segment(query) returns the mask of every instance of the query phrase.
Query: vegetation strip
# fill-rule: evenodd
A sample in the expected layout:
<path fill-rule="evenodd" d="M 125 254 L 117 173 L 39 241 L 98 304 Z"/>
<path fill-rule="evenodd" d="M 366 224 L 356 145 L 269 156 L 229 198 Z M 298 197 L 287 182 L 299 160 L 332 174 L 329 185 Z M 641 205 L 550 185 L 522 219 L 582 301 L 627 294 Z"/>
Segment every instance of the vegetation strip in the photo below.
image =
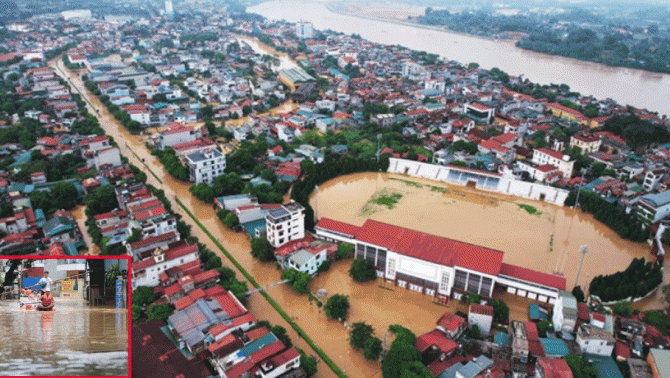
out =
<path fill-rule="evenodd" d="M 292 321 L 290 317 L 274 299 L 266 291 L 259 291 L 272 306 L 284 319 L 308 344 L 323 360 L 331 369 L 332 371 L 340 377 L 347 377 L 339 368 L 309 337 L 296 323 Z M 175 200 L 189 216 L 235 266 L 255 288 L 259 289 L 262 287 L 223 246 L 210 232 L 191 212 L 180 200 L 179 198 L 175 198 Z"/>
<path fill-rule="evenodd" d="M 126 144 L 127 149 L 133 154 L 138 161 L 139 161 L 145 166 L 158 182 L 162 184 L 163 182 L 153 171 L 134 151 L 130 146 Z"/>

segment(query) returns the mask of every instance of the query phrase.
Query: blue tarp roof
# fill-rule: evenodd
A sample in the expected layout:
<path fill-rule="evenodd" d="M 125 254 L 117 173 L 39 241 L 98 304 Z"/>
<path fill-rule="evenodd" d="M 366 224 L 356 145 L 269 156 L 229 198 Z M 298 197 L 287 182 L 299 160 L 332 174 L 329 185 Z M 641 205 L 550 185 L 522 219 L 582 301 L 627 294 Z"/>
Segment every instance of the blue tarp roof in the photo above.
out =
<path fill-rule="evenodd" d="M 266 222 L 265 218 L 260 219 L 242 224 L 242 226 L 245 230 L 252 238 L 255 237 L 255 233 L 256 229 L 264 229 L 266 226 Z"/>
<path fill-rule="evenodd" d="M 504 332 L 497 332 L 494 337 L 494 343 L 505 346 L 510 346 L 510 339 L 508 334 Z"/>
<path fill-rule="evenodd" d="M 538 303 L 531 303 L 529 306 L 529 315 L 530 319 L 548 320 L 548 315 L 546 312 L 540 311 L 540 307 Z"/>

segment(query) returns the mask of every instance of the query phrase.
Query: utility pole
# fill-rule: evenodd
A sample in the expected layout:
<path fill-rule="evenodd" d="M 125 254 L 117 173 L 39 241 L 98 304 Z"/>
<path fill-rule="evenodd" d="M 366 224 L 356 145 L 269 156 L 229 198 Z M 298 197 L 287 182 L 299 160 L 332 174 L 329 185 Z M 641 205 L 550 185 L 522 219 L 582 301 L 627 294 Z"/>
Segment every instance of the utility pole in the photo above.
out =
<path fill-rule="evenodd" d="M 574 209 L 578 204 L 580 192 L 581 192 L 581 187 L 583 186 L 584 176 L 585 178 L 586 169 L 584 168 L 582 168 L 582 175 L 580 183 L 578 185 L 578 193 L 577 191 L 576 201 L 572 208 Z"/>
<path fill-rule="evenodd" d="M 587 245 L 583 245 L 580 247 L 580 251 L 582 254 L 582 256 L 579 267 L 578 272 L 575 283 L 574 287 L 578 286 L 579 279 L 581 272 L 582 267 L 585 255 L 587 254 L 588 250 Z"/>
<path fill-rule="evenodd" d="M 377 158 L 377 162 L 379 165 L 380 154 L 381 156 L 380 142 L 382 138 L 383 135 L 380 133 L 381 134 L 377 134 L 378 143 Z"/>

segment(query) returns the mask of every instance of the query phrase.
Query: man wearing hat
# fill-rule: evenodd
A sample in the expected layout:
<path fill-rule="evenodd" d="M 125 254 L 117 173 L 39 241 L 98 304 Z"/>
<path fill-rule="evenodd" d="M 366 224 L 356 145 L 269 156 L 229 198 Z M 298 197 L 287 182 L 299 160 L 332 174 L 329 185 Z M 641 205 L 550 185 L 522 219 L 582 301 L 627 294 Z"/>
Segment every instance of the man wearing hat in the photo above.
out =
<path fill-rule="evenodd" d="M 42 311 L 49 311 L 53 309 L 54 305 L 54 300 L 52 294 L 51 296 L 51 291 L 50 287 L 48 287 L 44 289 L 44 293 L 41 298 L 41 303 L 42 304 L 38 305 L 37 310 Z"/>

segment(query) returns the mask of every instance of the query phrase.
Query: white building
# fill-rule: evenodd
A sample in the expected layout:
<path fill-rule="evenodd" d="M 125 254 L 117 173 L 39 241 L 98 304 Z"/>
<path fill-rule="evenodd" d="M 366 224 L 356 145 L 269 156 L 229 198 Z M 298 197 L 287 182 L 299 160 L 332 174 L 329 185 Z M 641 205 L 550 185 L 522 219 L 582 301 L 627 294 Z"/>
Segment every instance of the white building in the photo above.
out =
<path fill-rule="evenodd" d="M 210 184 L 213 182 L 214 178 L 224 173 L 226 166 L 226 162 L 225 155 L 215 149 L 192 153 L 185 157 L 187 167 L 189 168 L 190 181 L 196 184 L 202 183 L 204 182 Z"/>
<path fill-rule="evenodd" d="M 314 33 L 313 24 L 310 22 L 301 21 L 296 24 L 296 34 L 298 38 L 305 39 L 313 38 L 313 31 Z"/>
<path fill-rule="evenodd" d="M 271 245 L 276 248 L 282 246 L 290 241 L 304 238 L 304 207 L 292 200 L 288 203 L 282 205 L 280 209 L 271 211 L 266 217 L 266 226 L 267 238 Z"/>
<path fill-rule="evenodd" d="M 581 324 L 577 332 L 576 340 L 582 352 L 592 354 L 603 356 L 610 356 L 614 348 L 615 340 L 613 334 L 602 329 L 585 324 Z"/>
<path fill-rule="evenodd" d="M 169 269 L 199 259 L 197 245 L 183 245 L 163 252 L 158 248 L 152 256 L 143 260 L 133 263 L 132 278 L 132 283 L 133 289 L 139 286 L 144 286 L 153 287 L 160 284 L 160 274 Z"/>
<path fill-rule="evenodd" d="M 645 173 L 645 179 L 643 183 L 643 187 L 645 191 L 649 192 L 653 191 L 658 188 L 663 177 L 665 173 L 665 169 L 656 169 L 654 170 L 650 170 Z"/>
<path fill-rule="evenodd" d="M 161 150 L 174 145 L 195 141 L 199 137 L 196 132 L 195 128 L 185 126 L 177 122 L 172 122 L 167 125 L 167 130 L 159 133 L 159 139 L 158 143 Z"/>
<path fill-rule="evenodd" d="M 118 166 L 123 165 L 120 153 L 118 148 L 114 147 L 105 147 L 93 152 L 93 156 L 91 160 L 88 161 L 91 163 L 86 165 L 91 166 L 95 165 L 96 169 L 101 169 L 99 168 L 105 165 Z"/>
<path fill-rule="evenodd" d="M 570 161 L 570 156 L 564 154 L 558 151 L 551 150 L 547 148 L 536 148 L 533 152 L 532 162 L 540 166 L 543 165 L 550 164 L 556 166 L 560 172 L 562 172 L 564 178 L 568 179 L 572 177 L 573 168 L 574 164 L 574 160 Z"/>
<path fill-rule="evenodd" d="M 598 151 L 601 145 L 601 139 L 596 136 L 577 134 L 570 137 L 570 147 L 579 147 L 584 155 Z"/>
<path fill-rule="evenodd" d="M 304 249 L 299 250 L 290 255 L 286 261 L 285 269 L 293 268 L 304 273 L 315 274 L 319 266 L 326 261 L 326 247 L 317 252 L 313 253 Z"/>
<path fill-rule="evenodd" d="M 489 124 L 494 117 L 495 115 L 495 108 L 494 108 L 475 102 L 464 105 L 464 114 L 470 115 L 487 121 Z"/>
<path fill-rule="evenodd" d="M 317 236 L 327 240 L 342 241 L 354 244 L 356 248 L 355 257 L 368 259 L 376 268 L 378 277 L 382 277 L 398 286 L 440 298 L 452 297 L 459 299 L 464 293 L 477 293 L 484 297 L 491 297 L 495 285 L 499 285 L 509 293 L 553 303 L 556 299 L 560 290 L 565 290 L 565 278 L 555 276 L 508 264 L 502 263 L 503 252 L 384 223 L 368 220 L 360 227 L 355 226 L 325 218 L 321 218 L 315 228 Z"/>
<path fill-rule="evenodd" d="M 173 14 L 173 5 L 171 0 L 166 0 L 165 3 L 165 14 L 168 16 L 172 16 Z"/>
<path fill-rule="evenodd" d="M 491 306 L 476 304 L 472 303 L 469 307 L 468 320 L 468 327 L 472 328 L 473 325 L 477 325 L 481 333 L 481 335 L 488 336 L 490 332 L 493 319 L 493 307 Z"/>
<path fill-rule="evenodd" d="M 647 194 L 641 197 L 638 203 L 637 210 L 637 217 L 642 221 L 646 223 L 654 223 L 666 217 L 670 212 L 670 191 L 663 191 L 665 192 Z"/>
<path fill-rule="evenodd" d="M 574 330 L 576 324 L 578 312 L 576 299 L 570 292 L 564 291 L 560 291 L 558 300 L 554 304 L 552 321 L 556 332 L 564 331 L 571 334 Z"/>

